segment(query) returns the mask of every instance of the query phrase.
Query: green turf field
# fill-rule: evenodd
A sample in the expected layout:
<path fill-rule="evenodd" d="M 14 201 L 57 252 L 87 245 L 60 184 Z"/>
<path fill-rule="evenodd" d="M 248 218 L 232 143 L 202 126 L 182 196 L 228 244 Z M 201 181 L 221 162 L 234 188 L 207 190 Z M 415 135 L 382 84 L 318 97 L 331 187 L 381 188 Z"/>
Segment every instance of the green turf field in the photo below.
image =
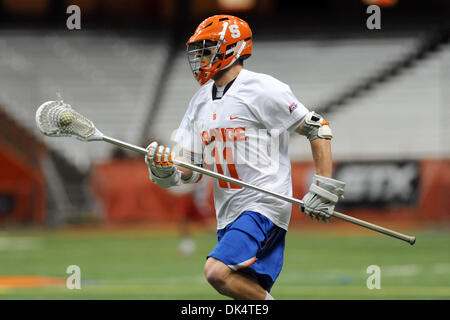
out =
<path fill-rule="evenodd" d="M 211 232 L 201 232 L 196 235 L 197 253 L 189 258 L 182 258 L 176 254 L 179 241 L 174 231 L 154 230 L 138 230 L 110 231 L 90 229 L 89 231 L 0 231 L 0 277 L 18 275 L 34 275 L 67 278 L 66 269 L 69 265 L 78 265 L 81 269 L 81 290 L 68 290 L 63 283 L 59 286 L 23 288 L 0 286 L 0 299 L 226 299 L 215 292 L 203 278 L 204 257 L 215 245 L 215 234 Z M 413 246 L 401 241 L 367 231 L 363 236 L 336 236 L 324 231 L 303 233 L 299 230 L 293 229 L 288 232 L 284 268 L 272 290 L 272 295 L 277 299 L 450 299 L 450 233 L 431 231 L 414 232 L 418 242 Z M 381 269 L 381 289 L 369 290 L 365 284 L 369 275 L 365 272 L 369 265 L 378 265 Z"/>

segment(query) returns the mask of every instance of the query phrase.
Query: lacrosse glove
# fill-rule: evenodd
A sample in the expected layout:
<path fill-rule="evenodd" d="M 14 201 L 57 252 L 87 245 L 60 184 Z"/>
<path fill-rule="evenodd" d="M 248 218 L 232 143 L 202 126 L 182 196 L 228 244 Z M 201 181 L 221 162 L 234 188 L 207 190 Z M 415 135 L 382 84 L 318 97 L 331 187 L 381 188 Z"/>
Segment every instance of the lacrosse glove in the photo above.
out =
<path fill-rule="evenodd" d="M 333 214 L 335 206 L 339 199 L 343 198 L 345 183 L 341 181 L 317 175 L 313 176 L 313 181 L 308 192 L 302 200 L 305 205 L 300 207 L 301 211 L 305 213 L 307 217 L 309 217 L 313 220 L 318 219 L 318 221 L 322 221 L 329 222 Z"/>
<path fill-rule="evenodd" d="M 174 166 L 173 161 L 175 154 L 174 152 L 171 152 L 170 148 L 159 145 L 155 140 L 146 148 L 147 154 L 145 157 L 145 161 L 148 167 L 150 179 L 152 182 L 159 185 L 163 188 L 168 188 L 172 186 L 177 186 L 181 184 L 181 172 Z"/>

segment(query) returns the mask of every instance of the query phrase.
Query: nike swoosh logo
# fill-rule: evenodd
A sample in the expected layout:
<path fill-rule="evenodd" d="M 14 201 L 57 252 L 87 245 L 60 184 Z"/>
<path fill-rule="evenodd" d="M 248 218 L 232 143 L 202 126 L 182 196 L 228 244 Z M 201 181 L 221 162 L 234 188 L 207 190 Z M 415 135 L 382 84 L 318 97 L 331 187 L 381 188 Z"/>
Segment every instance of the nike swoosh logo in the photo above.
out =
<path fill-rule="evenodd" d="M 240 116 L 235 116 L 237 117 L 230 116 L 230 120 L 234 120 L 235 119 L 240 118 Z"/>

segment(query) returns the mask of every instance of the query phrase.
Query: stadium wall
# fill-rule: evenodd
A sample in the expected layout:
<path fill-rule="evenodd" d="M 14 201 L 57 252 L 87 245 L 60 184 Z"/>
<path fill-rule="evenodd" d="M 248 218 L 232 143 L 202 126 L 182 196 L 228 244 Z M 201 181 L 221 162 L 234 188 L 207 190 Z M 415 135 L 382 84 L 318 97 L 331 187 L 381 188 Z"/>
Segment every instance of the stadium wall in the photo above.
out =
<path fill-rule="evenodd" d="M 36 223 L 41 224 L 45 222 L 46 200 L 45 180 L 42 173 L 29 167 L 8 148 L 0 142 L 0 166 L 1 170 L 0 189 L 0 224 L 17 224 Z"/>
<path fill-rule="evenodd" d="M 419 224 L 444 223 L 450 220 L 450 201 L 448 197 L 450 189 L 450 159 L 426 159 L 418 161 L 392 161 L 336 162 L 335 175 L 341 175 L 347 183 L 346 197 L 337 206 L 336 211 L 373 222 L 387 221 Z M 98 164 L 93 167 L 91 178 L 91 186 L 104 211 L 106 222 L 117 223 L 128 223 L 134 221 L 165 222 L 176 222 L 182 218 L 177 212 L 177 206 L 185 195 L 171 192 L 170 189 L 163 189 L 149 181 L 147 168 L 141 159 L 123 159 Z M 310 162 L 294 162 L 292 166 L 293 188 L 295 196 L 300 197 L 307 192 L 314 170 L 314 164 Z M 290 225 L 307 225 L 311 223 L 294 205 Z M 361 170 L 365 170 L 366 174 L 360 174 Z M 208 205 L 214 206 L 211 200 Z"/>
<path fill-rule="evenodd" d="M 0 109 L 0 225 L 12 225 L 32 223 L 41 224 L 45 222 L 46 202 L 46 192 L 45 177 L 39 165 L 42 158 L 46 153 L 46 147 L 41 143 L 29 132 Z"/>

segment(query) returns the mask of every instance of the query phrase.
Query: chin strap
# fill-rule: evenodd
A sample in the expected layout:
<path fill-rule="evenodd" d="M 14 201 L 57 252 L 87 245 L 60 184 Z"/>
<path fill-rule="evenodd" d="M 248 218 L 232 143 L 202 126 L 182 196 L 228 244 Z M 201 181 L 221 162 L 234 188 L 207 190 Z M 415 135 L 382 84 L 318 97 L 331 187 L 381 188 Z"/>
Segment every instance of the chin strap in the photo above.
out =
<path fill-rule="evenodd" d="M 236 55 L 230 63 L 226 66 L 221 69 L 222 70 L 224 70 L 232 66 L 239 58 L 241 54 L 245 47 L 246 43 L 246 41 L 242 40 L 242 42 L 243 42 L 238 51 Z M 238 42 L 237 46 L 239 44 Z"/>

